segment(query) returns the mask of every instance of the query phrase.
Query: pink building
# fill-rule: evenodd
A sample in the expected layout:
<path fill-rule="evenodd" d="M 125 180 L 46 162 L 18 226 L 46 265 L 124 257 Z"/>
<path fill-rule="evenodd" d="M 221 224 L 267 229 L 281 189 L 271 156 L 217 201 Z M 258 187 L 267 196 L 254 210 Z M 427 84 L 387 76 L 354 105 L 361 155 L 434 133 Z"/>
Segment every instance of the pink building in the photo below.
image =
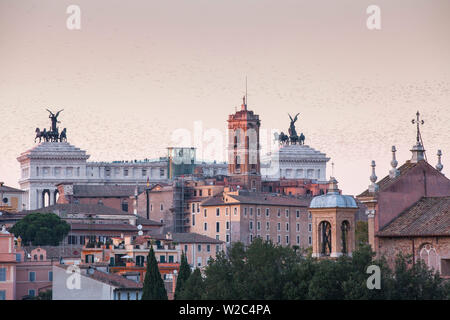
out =
<path fill-rule="evenodd" d="M 4 226 L 0 231 L 0 300 L 14 300 L 16 296 L 16 288 L 15 284 L 16 280 L 16 253 L 14 245 L 14 235 L 9 233 Z"/>

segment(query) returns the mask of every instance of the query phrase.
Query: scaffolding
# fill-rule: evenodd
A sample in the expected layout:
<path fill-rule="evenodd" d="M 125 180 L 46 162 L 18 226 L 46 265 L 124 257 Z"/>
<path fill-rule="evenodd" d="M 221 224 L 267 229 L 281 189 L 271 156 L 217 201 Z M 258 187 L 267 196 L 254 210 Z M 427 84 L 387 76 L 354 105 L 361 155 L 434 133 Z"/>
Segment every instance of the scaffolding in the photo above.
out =
<path fill-rule="evenodd" d="M 174 232 L 189 232 L 189 222 L 190 222 L 188 217 L 189 213 L 189 208 L 186 207 L 186 201 L 189 196 L 188 189 L 185 185 L 185 181 L 183 177 L 180 177 L 174 180 L 173 191 L 174 218 Z"/>

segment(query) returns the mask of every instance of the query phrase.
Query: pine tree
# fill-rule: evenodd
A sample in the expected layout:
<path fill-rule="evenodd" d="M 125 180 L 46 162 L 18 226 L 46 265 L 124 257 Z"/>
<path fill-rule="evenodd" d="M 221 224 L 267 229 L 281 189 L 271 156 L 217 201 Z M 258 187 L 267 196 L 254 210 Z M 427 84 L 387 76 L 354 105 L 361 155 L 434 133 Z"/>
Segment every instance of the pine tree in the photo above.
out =
<path fill-rule="evenodd" d="M 179 295 L 180 299 L 189 300 L 198 300 L 202 299 L 205 291 L 205 284 L 201 274 L 200 269 L 196 268 L 185 283 L 182 291 Z"/>
<path fill-rule="evenodd" d="M 159 271 L 158 266 L 153 249 L 151 245 L 149 253 L 147 257 L 147 268 L 143 288 L 142 300 L 168 300 L 167 293 L 161 275 Z"/>
<path fill-rule="evenodd" d="M 191 274 L 191 270 L 187 260 L 187 258 L 184 252 L 182 252 L 181 259 L 181 263 L 176 283 L 176 287 L 174 297 L 175 300 L 180 299 L 180 295 L 183 289 L 186 282 L 190 276 Z"/>

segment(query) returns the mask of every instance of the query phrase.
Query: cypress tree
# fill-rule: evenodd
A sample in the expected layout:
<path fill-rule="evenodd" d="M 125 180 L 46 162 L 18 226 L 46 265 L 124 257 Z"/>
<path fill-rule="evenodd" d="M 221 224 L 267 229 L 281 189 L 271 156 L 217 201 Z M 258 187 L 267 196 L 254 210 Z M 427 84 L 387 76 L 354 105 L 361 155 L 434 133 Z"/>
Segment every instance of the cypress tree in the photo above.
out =
<path fill-rule="evenodd" d="M 191 270 L 187 260 L 187 258 L 183 250 L 181 257 L 181 262 L 179 272 L 176 283 L 176 287 L 174 296 L 175 300 L 180 299 L 180 295 L 183 289 L 186 282 L 190 276 L 191 274 Z"/>
<path fill-rule="evenodd" d="M 164 283 L 162 279 L 159 271 L 158 266 L 153 249 L 151 245 L 149 253 L 147 257 L 147 268 L 143 286 L 143 291 L 141 300 L 168 300 L 167 293 L 165 289 Z"/>

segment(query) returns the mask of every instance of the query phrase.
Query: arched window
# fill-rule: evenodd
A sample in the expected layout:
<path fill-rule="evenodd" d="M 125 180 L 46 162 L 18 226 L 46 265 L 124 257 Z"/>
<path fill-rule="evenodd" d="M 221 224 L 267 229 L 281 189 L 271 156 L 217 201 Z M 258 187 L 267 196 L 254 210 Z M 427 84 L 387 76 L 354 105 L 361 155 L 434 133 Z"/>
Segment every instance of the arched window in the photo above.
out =
<path fill-rule="evenodd" d="M 430 244 L 424 244 L 420 250 L 419 256 L 430 269 L 434 269 L 435 271 L 439 271 L 439 257 L 434 247 Z"/>
<path fill-rule="evenodd" d="M 34 260 L 36 260 L 37 262 L 38 258 L 37 254 L 36 253 L 34 256 Z"/>
<path fill-rule="evenodd" d="M 320 246 L 321 254 L 325 256 L 329 256 L 330 255 L 332 251 L 331 240 L 331 224 L 327 221 L 323 221 L 321 222 L 320 222 L 318 231 L 319 233 L 319 237 L 317 237 L 321 240 L 319 242 Z"/>
<path fill-rule="evenodd" d="M 43 259 L 43 255 L 41 253 L 40 258 L 41 262 Z"/>
<path fill-rule="evenodd" d="M 128 202 L 127 200 L 123 200 L 122 203 L 122 211 L 128 212 Z"/>
<path fill-rule="evenodd" d="M 346 220 L 342 222 L 341 226 L 341 230 L 342 248 L 342 253 L 346 255 L 347 253 L 348 255 L 348 249 L 349 242 L 348 237 L 350 226 L 349 222 Z"/>

